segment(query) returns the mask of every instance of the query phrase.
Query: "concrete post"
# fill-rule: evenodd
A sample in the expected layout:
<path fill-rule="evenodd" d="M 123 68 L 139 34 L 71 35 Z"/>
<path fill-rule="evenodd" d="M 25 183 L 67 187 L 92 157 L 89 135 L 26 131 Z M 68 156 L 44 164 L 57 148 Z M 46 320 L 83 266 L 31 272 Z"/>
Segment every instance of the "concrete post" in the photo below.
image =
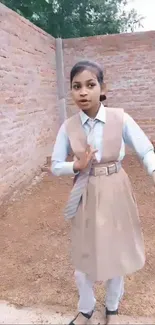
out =
<path fill-rule="evenodd" d="M 59 100 L 60 118 L 61 125 L 63 123 L 67 116 L 66 107 L 66 97 L 64 84 L 65 80 L 64 75 L 64 69 L 63 50 L 63 42 L 61 38 L 57 38 L 56 41 L 56 61 L 57 79 L 58 98 Z"/>

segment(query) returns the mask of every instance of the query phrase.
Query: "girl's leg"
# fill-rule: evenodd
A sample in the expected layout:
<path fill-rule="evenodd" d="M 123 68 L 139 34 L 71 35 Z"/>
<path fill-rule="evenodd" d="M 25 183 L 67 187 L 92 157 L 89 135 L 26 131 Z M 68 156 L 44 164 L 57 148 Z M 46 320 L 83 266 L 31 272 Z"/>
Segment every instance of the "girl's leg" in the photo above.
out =
<path fill-rule="evenodd" d="M 124 291 L 124 278 L 122 277 L 116 277 L 112 279 L 107 281 L 106 286 L 107 291 L 106 294 L 106 324 L 110 325 L 119 324 L 120 324 L 120 321 L 118 315 L 118 311 L 119 303 L 123 295 Z"/>
<path fill-rule="evenodd" d="M 78 308 L 79 312 L 86 313 L 90 313 L 94 310 L 96 302 L 96 300 L 94 296 L 93 287 L 93 282 L 90 281 L 85 274 L 77 270 L 75 272 L 75 279 L 79 294 L 79 299 Z"/>
<path fill-rule="evenodd" d="M 94 297 L 93 288 L 93 284 L 92 282 L 88 280 L 87 276 L 83 273 L 77 270 L 75 272 L 75 278 L 79 294 L 79 299 L 78 308 L 79 312 L 76 316 L 69 324 L 70 325 L 81 325 L 81 324 L 85 325 L 89 322 L 88 321 L 92 316 L 96 301 Z"/>
<path fill-rule="evenodd" d="M 106 307 L 108 310 L 109 311 L 114 311 L 118 310 L 119 304 L 120 301 L 124 293 L 124 278 L 122 277 L 115 277 L 115 278 L 108 280 L 106 284 Z"/>

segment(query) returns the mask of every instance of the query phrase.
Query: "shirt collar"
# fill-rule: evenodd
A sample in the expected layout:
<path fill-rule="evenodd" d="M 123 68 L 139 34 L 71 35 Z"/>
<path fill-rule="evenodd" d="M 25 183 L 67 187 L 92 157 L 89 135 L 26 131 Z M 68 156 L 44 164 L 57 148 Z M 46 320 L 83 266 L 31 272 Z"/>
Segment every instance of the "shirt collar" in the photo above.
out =
<path fill-rule="evenodd" d="M 104 105 L 101 103 L 99 110 L 95 118 L 95 120 L 98 120 L 104 123 L 106 122 L 106 114 Z M 82 124 L 83 125 L 87 122 L 89 118 L 87 114 L 86 114 L 81 110 L 79 114 L 80 114 L 80 116 Z"/>

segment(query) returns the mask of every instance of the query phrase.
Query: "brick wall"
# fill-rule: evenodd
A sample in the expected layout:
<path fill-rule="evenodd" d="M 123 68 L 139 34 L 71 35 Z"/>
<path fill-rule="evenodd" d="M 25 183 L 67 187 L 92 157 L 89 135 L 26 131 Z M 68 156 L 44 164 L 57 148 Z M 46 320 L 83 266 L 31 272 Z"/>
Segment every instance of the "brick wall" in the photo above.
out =
<path fill-rule="evenodd" d="M 59 114 L 57 106 L 56 72 L 55 55 L 55 39 L 50 36 L 26 20 L 4 6 L 0 3 L 0 87 L 1 91 L 0 98 L 0 201 L 15 188 L 28 181 L 33 177 L 38 167 L 42 165 L 46 157 L 50 154 L 52 145 L 59 122 Z"/>
<path fill-rule="evenodd" d="M 155 140 L 155 136 L 154 132 L 155 128 L 155 102 L 154 98 L 155 94 L 155 32 L 143 32 L 141 33 L 116 35 L 92 37 L 79 39 L 72 39 L 64 40 L 64 55 L 65 75 L 67 82 L 67 90 L 69 93 L 69 74 L 73 64 L 79 60 L 87 58 L 101 63 L 105 71 L 105 79 L 107 83 L 108 93 L 108 106 L 122 107 L 136 119 L 147 134 L 152 140 Z M 69 116 L 74 110 L 74 106 L 68 93 L 67 107 Z"/>
<path fill-rule="evenodd" d="M 56 44 L 55 39 L 26 20 L 4 6 L 0 3 L 0 87 L 1 91 L 0 102 L 0 202 L 17 187 L 26 183 L 33 177 L 37 170 L 44 162 L 47 156 L 51 154 L 52 145 L 54 140 L 61 120 L 57 100 L 56 49 Z M 154 134 L 155 120 L 154 106 L 155 60 L 155 32 L 146 32 L 144 33 L 115 35 L 63 40 L 63 46 L 67 99 L 68 116 L 75 112 L 75 108 L 70 97 L 69 86 L 69 76 L 70 70 L 74 63 L 85 58 L 91 59 L 101 63 L 105 69 L 105 77 L 108 87 L 108 106 L 124 107 L 139 123 L 151 139 L 155 140 Z"/>

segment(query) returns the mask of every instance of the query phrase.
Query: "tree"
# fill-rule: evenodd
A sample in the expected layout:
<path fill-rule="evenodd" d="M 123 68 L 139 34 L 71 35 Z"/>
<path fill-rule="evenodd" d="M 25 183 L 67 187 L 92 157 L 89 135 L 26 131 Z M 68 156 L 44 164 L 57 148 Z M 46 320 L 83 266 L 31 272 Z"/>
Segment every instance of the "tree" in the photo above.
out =
<path fill-rule="evenodd" d="M 134 31 L 134 27 L 141 25 L 142 18 L 138 16 L 134 9 L 128 12 L 125 10 L 129 0 L 54 0 L 2 0 L 2 3 L 9 7 L 49 33 L 56 37 L 68 38 L 108 34 L 112 34 L 129 31 Z"/>

